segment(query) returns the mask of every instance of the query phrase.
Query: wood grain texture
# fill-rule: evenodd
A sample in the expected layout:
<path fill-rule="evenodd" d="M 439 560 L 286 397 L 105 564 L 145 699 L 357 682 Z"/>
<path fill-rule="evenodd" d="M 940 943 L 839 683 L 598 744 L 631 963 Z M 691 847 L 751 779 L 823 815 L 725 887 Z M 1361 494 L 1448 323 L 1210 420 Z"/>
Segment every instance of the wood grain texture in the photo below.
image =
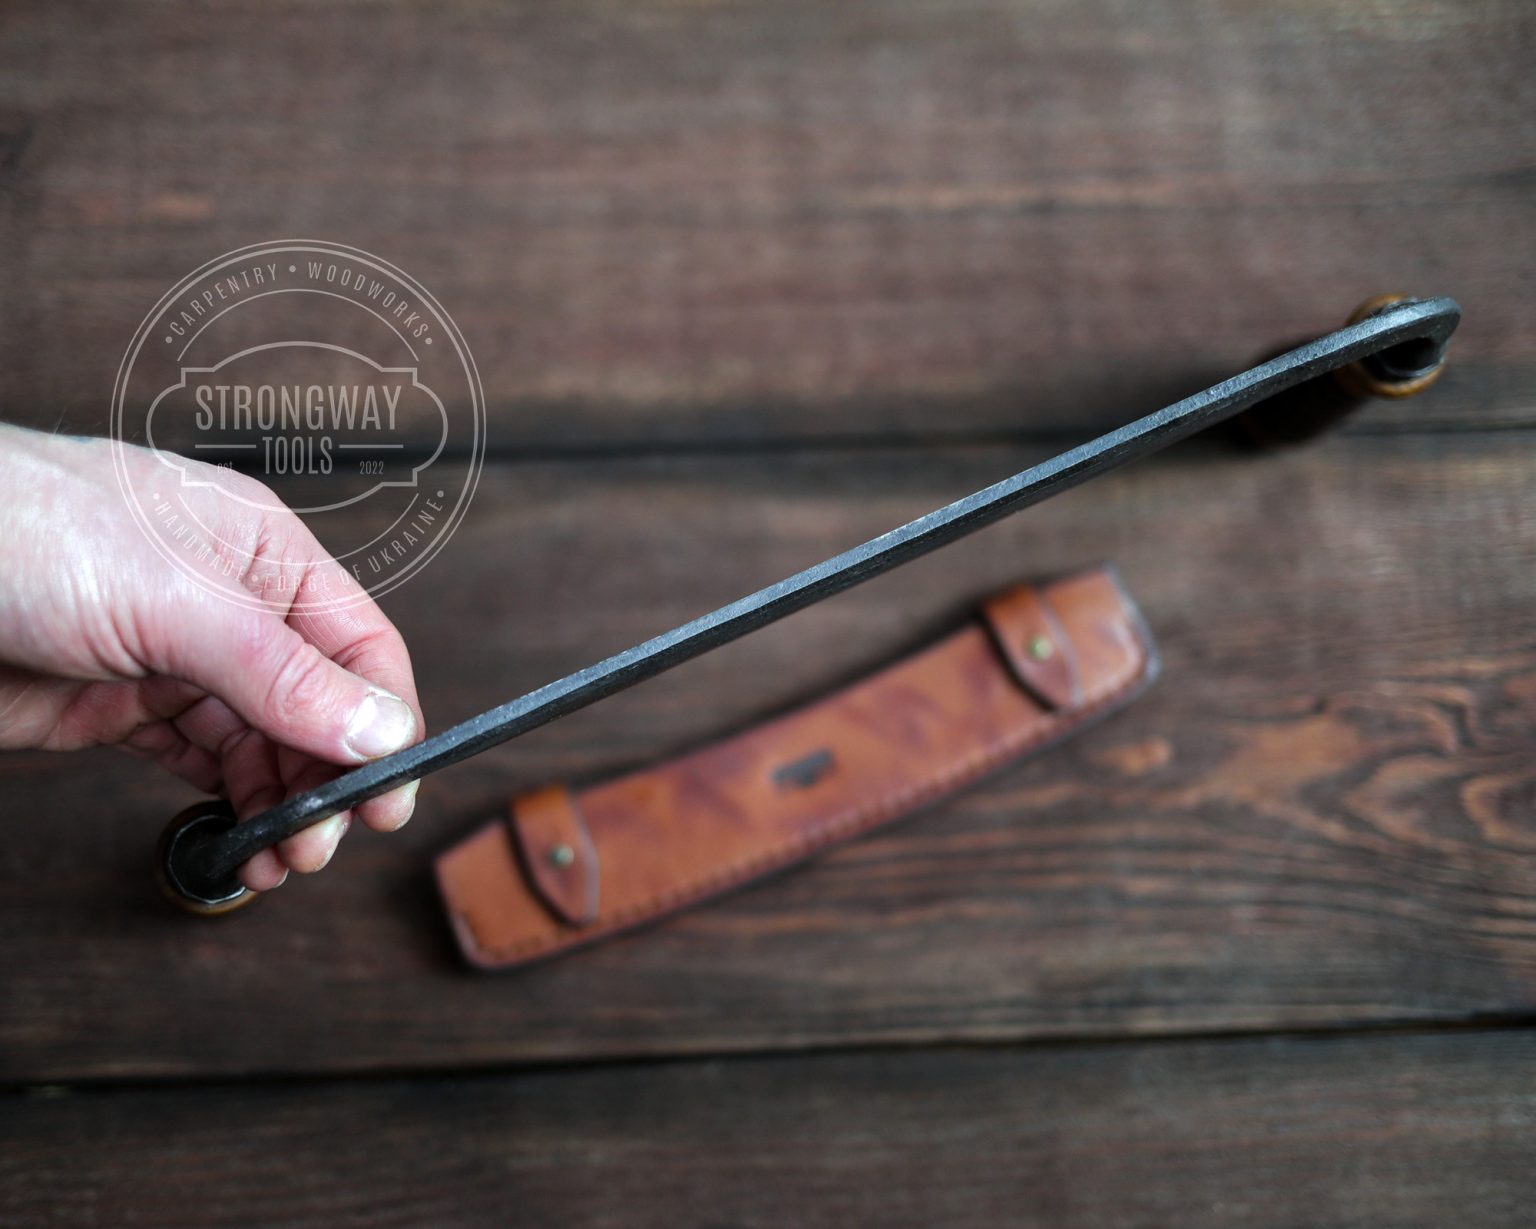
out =
<path fill-rule="evenodd" d="M 180 276 L 230 248 L 281 236 L 328 238 L 374 251 L 424 280 L 464 328 L 486 380 L 492 449 L 638 444 L 1087 432 L 1206 385 L 1274 345 L 1331 328 L 1364 296 L 1393 290 L 1457 295 L 1469 311 L 1452 370 L 1434 402 L 1378 407 L 1367 425 L 1529 423 L 1536 419 L 1536 301 L 1528 287 L 1536 249 L 1536 83 L 1532 13 L 1520 0 L 1327 2 L 944 0 L 682 4 L 667 0 L 425 4 L 268 2 L 102 5 L 70 2 L 6 6 L 0 35 L 0 409 L 18 421 L 101 434 L 119 359 L 142 315 Z"/>
<path fill-rule="evenodd" d="M 1310 450 L 1254 461 L 1197 444 L 1083 489 L 426 782 L 414 824 L 394 838 L 353 834 L 331 868 L 220 924 L 192 923 L 158 901 L 146 865 L 156 832 L 188 795 L 143 765 L 109 755 L 0 757 L 9 834 L 0 848 L 0 1070 L 8 1079 L 447 1066 L 576 1057 L 786 1049 L 829 1044 L 1140 1034 L 1526 1018 L 1536 1012 L 1536 635 L 1536 479 L 1530 435 L 1332 439 Z M 1101 728 L 940 808 L 774 882 L 583 954 L 507 976 L 477 977 L 458 968 L 428 880 L 429 856 L 525 787 L 616 770 L 703 739 L 823 689 L 930 635 L 1005 583 L 1116 559 L 1163 646 L 1167 673 L 1153 693 Z M 439 726 L 568 671 L 1012 470 L 1024 453 L 982 449 L 489 466 L 468 520 L 428 574 L 385 600 L 412 646 L 429 720 Z"/>
<path fill-rule="evenodd" d="M 1209 384 L 1278 344 L 1332 328 L 1360 298 L 1386 290 L 1456 295 L 1468 316 L 1432 396 L 1368 409 L 1343 438 L 1263 461 L 1199 443 L 1085 489 L 426 782 L 415 823 L 391 838 L 355 832 L 331 868 L 222 923 L 194 923 L 159 901 L 147 865 L 159 826 L 191 796 L 141 763 L 107 753 L 0 757 L 0 1220 L 6 1227 L 105 1225 L 995 1226 L 1113 1229 L 1530 1225 L 1536 1043 L 1536 1014 L 1536 618 L 1536 17 L 1521 0 L 1079 0 L 510 0 L 240 0 L 133 5 L 64 1 L 0 6 L 0 418 L 102 434 L 117 362 L 144 312 L 180 276 L 229 248 L 289 235 L 360 245 L 421 278 L 463 327 L 486 381 L 492 463 L 468 519 L 428 573 L 385 599 L 411 645 L 429 718 L 438 729 L 1020 468 L 1047 439 L 1081 438 Z M 604 775 L 705 740 L 832 686 L 937 633 L 1008 582 L 1116 560 L 1161 642 L 1167 673 L 1151 696 L 1083 738 L 794 873 L 592 951 L 504 977 L 460 968 L 428 878 L 431 855 L 531 785 Z"/>
<path fill-rule="evenodd" d="M 1518 1229 L 1530 1223 L 1536 1103 L 1529 1078 L 1536 1042 L 1526 1034 L 1410 1036 L 755 1059 L 512 1075 L 291 1085 L 44 1093 L 0 1098 L 0 1125 L 11 1137 L 0 1157 L 0 1218 L 11 1229 L 141 1223 L 170 1229 L 255 1223 L 280 1229 L 355 1223 L 383 1227 L 541 1225 L 683 1229 L 1021 1226 L 1054 1229 L 1287 1229 L 1388 1224 L 1403 1229 Z"/>

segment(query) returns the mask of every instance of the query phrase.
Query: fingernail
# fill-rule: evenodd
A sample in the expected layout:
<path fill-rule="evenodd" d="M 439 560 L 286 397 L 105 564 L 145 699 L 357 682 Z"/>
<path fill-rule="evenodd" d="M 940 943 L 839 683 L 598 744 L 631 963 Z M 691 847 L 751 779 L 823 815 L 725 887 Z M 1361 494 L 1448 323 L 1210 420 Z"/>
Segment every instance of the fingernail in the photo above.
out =
<path fill-rule="evenodd" d="M 340 841 L 347 831 L 350 824 L 350 816 L 345 813 L 328 818 L 317 827 L 323 832 L 324 838 L 328 845 L 324 858 L 316 869 L 321 870 L 328 866 L 339 846 Z"/>
<path fill-rule="evenodd" d="M 371 691 L 354 713 L 348 727 L 345 745 L 360 759 L 372 759 L 399 750 L 408 744 L 415 732 L 415 719 L 408 706 L 400 699 L 384 691 Z"/>
<path fill-rule="evenodd" d="M 420 784 L 419 779 L 401 787 L 388 796 L 391 811 L 398 813 L 398 817 L 386 831 L 399 831 L 413 816 L 416 797 Z"/>

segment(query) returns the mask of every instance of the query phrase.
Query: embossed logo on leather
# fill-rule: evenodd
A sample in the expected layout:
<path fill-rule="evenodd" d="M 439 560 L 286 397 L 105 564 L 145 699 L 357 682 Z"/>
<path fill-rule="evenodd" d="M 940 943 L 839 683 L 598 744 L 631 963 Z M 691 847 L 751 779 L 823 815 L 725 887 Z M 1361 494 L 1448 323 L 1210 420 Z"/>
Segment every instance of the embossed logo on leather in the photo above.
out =
<path fill-rule="evenodd" d="M 780 791 L 803 790 L 811 788 L 823 780 L 835 770 L 836 764 L 834 754 L 830 748 L 822 748 L 791 762 L 775 768 L 771 780 Z"/>

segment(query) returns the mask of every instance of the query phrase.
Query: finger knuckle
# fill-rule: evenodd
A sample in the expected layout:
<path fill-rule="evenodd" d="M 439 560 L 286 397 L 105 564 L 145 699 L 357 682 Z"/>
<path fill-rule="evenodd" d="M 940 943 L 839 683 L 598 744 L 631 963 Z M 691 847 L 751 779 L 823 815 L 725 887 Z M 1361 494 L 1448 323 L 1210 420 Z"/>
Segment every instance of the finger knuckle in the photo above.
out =
<path fill-rule="evenodd" d="M 330 697 L 330 672 L 327 663 L 313 647 L 303 643 L 289 651 L 278 666 L 269 684 L 267 708 L 272 717 L 280 723 L 286 723 L 309 715 L 325 705 Z"/>

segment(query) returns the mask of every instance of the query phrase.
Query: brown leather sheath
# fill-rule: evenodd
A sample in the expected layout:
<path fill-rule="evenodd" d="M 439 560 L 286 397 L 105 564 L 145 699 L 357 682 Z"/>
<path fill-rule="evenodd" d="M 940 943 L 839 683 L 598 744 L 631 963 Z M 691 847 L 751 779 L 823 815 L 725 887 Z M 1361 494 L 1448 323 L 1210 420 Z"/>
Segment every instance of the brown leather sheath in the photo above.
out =
<path fill-rule="evenodd" d="M 437 858 L 436 875 L 455 934 L 467 960 L 483 968 L 507 967 L 556 954 L 662 917 L 810 856 L 942 798 L 1021 754 L 1052 744 L 1134 697 L 1156 676 L 1156 653 L 1143 620 L 1111 569 L 1099 568 L 1036 588 L 1022 585 L 988 600 L 971 624 L 829 697 L 671 761 L 578 790 L 557 784 L 516 797 L 505 819 L 487 823 Z"/>

